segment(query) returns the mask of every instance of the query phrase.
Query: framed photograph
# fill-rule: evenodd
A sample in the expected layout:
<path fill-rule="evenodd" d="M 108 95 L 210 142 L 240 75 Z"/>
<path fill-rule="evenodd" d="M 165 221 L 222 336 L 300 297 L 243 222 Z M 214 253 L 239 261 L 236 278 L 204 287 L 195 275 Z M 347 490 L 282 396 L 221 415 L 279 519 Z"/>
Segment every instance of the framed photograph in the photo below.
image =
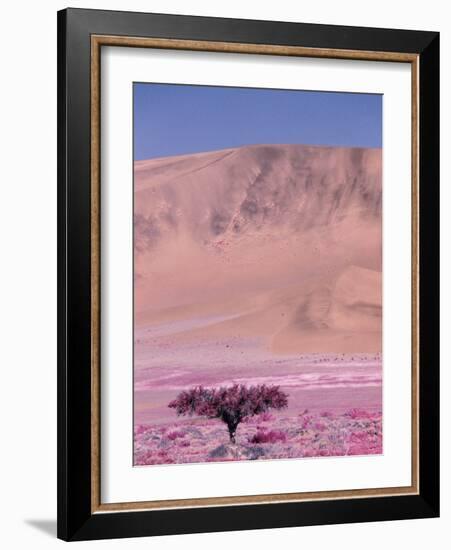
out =
<path fill-rule="evenodd" d="M 432 32 L 70 9 L 58 13 L 58 199 L 59 203 L 58 536 L 65 540 L 77 540 L 432 517 L 439 515 L 439 34 Z"/>

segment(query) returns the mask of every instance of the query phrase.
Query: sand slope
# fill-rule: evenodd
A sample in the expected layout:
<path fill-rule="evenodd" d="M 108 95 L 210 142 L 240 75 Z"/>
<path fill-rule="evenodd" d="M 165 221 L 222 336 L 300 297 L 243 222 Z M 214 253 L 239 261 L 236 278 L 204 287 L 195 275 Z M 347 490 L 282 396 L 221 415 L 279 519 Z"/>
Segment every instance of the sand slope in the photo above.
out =
<path fill-rule="evenodd" d="M 137 327 L 178 322 L 175 332 L 179 341 L 212 340 L 218 338 L 262 337 L 268 349 L 278 354 L 297 352 L 376 352 L 381 350 L 381 150 L 316 147 L 297 145 L 259 145 L 229 150 L 135 162 L 135 321 Z"/>

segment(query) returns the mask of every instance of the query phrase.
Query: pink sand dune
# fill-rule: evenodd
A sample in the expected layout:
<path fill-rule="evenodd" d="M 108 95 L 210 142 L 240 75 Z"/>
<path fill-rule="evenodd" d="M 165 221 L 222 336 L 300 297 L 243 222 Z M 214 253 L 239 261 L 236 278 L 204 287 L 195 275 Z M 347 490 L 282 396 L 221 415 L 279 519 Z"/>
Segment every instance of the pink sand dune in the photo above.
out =
<path fill-rule="evenodd" d="M 169 343 L 237 338 L 262 338 L 265 346 L 276 354 L 307 352 L 380 352 L 381 345 L 381 149 L 315 147 L 300 145 L 260 145 L 214 152 L 135 162 L 135 327 L 163 326 L 162 332 Z M 168 332 L 168 323 L 172 325 L 172 334 Z"/>

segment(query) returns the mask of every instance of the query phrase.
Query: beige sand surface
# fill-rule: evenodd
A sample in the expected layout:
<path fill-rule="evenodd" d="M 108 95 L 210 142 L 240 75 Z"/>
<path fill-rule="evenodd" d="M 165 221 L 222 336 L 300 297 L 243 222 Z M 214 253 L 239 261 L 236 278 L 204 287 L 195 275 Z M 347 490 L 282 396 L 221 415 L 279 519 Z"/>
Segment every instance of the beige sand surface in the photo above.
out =
<path fill-rule="evenodd" d="M 382 227 L 381 150 L 316 147 L 300 145 L 260 145 L 221 151 L 135 162 L 135 329 L 164 325 L 158 342 L 174 345 L 199 341 L 208 343 L 220 339 L 258 338 L 266 349 L 277 355 L 297 353 L 353 353 L 381 351 L 381 235 Z"/>

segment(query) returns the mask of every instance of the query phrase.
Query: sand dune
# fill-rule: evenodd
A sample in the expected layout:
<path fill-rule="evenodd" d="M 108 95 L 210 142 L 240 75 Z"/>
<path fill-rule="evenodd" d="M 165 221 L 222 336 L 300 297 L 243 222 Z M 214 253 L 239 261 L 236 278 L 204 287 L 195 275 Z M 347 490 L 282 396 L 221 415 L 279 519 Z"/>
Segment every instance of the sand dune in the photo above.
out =
<path fill-rule="evenodd" d="M 163 323 L 178 323 L 171 331 L 171 341 L 206 341 L 221 338 L 260 337 L 271 352 L 279 354 L 298 352 L 377 352 L 381 350 L 381 150 L 316 147 L 297 145 L 260 145 L 207 153 L 135 162 L 135 322 L 137 327 L 154 326 Z"/>
<path fill-rule="evenodd" d="M 367 352 L 379 352 L 381 348 L 381 321 L 382 315 L 381 272 L 351 266 L 342 272 L 332 286 L 317 285 L 311 292 L 301 298 L 294 314 L 287 325 L 274 335 L 271 343 L 273 351 L 285 352 L 317 352 L 319 348 L 323 351 L 355 352 L 358 348 Z"/>

